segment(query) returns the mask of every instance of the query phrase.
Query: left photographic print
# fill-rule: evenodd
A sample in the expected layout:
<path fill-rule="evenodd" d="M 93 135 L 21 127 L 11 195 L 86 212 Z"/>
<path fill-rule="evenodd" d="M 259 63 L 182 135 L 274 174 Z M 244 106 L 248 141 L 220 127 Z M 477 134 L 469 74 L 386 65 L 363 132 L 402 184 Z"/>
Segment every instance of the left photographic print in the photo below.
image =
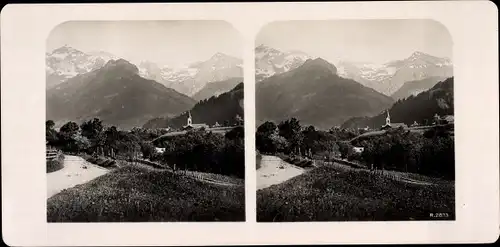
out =
<path fill-rule="evenodd" d="M 245 221 L 245 190 L 244 185 L 245 169 L 242 41 L 238 32 L 226 21 L 75 21 L 65 22 L 55 27 L 47 38 L 46 49 L 46 138 L 47 222 L 184 222 Z"/>

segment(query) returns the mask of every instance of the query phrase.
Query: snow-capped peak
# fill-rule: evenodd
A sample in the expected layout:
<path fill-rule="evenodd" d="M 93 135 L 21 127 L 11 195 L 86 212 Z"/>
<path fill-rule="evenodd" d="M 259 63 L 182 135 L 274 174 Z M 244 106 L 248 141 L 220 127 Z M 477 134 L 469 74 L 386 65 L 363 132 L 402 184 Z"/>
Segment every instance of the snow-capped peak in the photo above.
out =
<path fill-rule="evenodd" d="M 314 58 L 309 55 L 303 52 L 299 51 L 281 51 L 263 44 L 261 44 L 255 48 L 256 72 L 256 81 L 258 82 L 263 80 L 274 75 L 283 73 L 293 69 L 297 68 L 303 64 L 306 60 Z"/>

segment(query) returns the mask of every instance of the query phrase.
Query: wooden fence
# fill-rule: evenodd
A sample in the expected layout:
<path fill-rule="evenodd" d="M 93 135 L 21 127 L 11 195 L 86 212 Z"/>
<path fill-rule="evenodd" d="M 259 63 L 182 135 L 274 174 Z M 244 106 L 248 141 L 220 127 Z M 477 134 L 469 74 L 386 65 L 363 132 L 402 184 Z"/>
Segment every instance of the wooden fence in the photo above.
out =
<path fill-rule="evenodd" d="M 62 153 L 60 150 L 52 149 L 47 149 L 46 152 L 46 161 L 48 161 L 53 160 L 58 158 Z"/>

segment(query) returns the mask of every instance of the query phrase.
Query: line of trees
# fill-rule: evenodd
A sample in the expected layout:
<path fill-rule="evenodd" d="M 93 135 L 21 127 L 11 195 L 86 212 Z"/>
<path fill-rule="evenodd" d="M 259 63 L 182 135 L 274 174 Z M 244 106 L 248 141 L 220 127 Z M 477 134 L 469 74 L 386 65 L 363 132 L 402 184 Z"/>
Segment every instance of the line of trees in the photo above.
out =
<path fill-rule="evenodd" d="M 409 131 L 401 128 L 389 130 L 386 134 L 374 136 L 357 141 L 353 145 L 364 147 L 364 151 L 360 153 L 349 152 L 348 159 L 352 160 L 356 160 L 379 169 L 385 169 L 416 173 L 448 179 L 454 179 L 455 175 L 455 159 L 454 138 L 450 133 L 451 126 L 445 127 L 440 126 L 427 130 L 422 134 Z M 347 148 L 351 149 L 352 145 Z"/>
<path fill-rule="evenodd" d="M 280 153 L 307 156 L 331 156 L 340 153 L 340 149 L 343 141 L 349 140 L 360 134 L 352 130 L 333 128 L 328 131 L 319 130 L 312 126 L 302 126 L 297 118 L 292 118 L 288 120 L 282 121 L 277 125 L 273 122 L 269 121 L 263 123 L 257 128 L 256 137 L 256 147 L 260 152 L 273 154 Z"/>
<path fill-rule="evenodd" d="M 222 135 L 204 130 L 192 130 L 183 135 L 157 139 L 156 144 L 152 141 L 167 132 L 163 130 L 155 130 L 139 128 L 135 128 L 129 131 L 119 130 L 114 126 L 105 127 L 100 119 L 94 118 L 79 125 L 71 121 L 66 123 L 58 130 L 54 129 L 55 123 L 51 120 L 46 121 L 46 136 L 47 144 L 68 153 L 84 153 L 110 156 L 114 157 L 129 158 L 136 157 L 139 153 L 144 158 L 165 163 L 172 167 L 175 165 L 178 169 L 184 169 L 228 175 L 244 178 L 244 127 L 236 127 Z M 165 151 L 161 154 L 157 152 L 156 147 L 164 147 Z"/>
<path fill-rule="evenodd" d="M 303 156 L 313 158 L 320 158 L 336 156 L 360 163 L 372 168 L 409 172 L 450 179 L 454 179 L 455 170 L 454 149 L 454 138 L 451 133 L 453 126 L 438 126 L 421 133 L 412 132 L 402 128 L 388 130 L 385 134 L 369 136 L 355 140 L 351 144 L 350 140 L 359 135 L 357 131 L 350 129 L 333 128 L 328 131 L 317 130 L 312 126 L 301 126 L 297 119 L 291 118 L 278 124 L 268 121 L 258 127 L 256 133 L 256 146 L 259 152 L 270 154 L 282 153 Z M 362 152 L 354 152 L 354 146 L 365 148 Z"/>
<path fill-rule="evenodd" d="M 163 153 L 158 155 L 153 159 L 165 162 L 171 166 L 175 165 L 176 169 L 194 170 L 197 171 L 215 173 L 234 176 L 244 178 L 245 165 L 244 164 L 244 127 L 236 127 L 222 135 L 203 130 L 189 130 L 186 134 L 162 138 L 156 141 L 155 145 L 166 149 Z"/>
<path fill-rule="evenodd" d="M 139 153 L 146 157 L 152 156 L 155 149 L 151 142 L 151 140 L 167 132 L 164 130 L 150 130 L 135 128 L 130 131 L 119 130 L 116 126 L 104 126 L 100 119 L 95 118 L 90 120 L 85 121 L 79 125 L 76 122 L 70 121 L 66 123 L 57 131 L 54 127 L 54 121 L 50 120 L 46 121 L 46 138 L 47 144 L 68 153 L 78 153 L 97 154 L 111 156 L 121 156 L 126 157 L 135 156 Z"/>

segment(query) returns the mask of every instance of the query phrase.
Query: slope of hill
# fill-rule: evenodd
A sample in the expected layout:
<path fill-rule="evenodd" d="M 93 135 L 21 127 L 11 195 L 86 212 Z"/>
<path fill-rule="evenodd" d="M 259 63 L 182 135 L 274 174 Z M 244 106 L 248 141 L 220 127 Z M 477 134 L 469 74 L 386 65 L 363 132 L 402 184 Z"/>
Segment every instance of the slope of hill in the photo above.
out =
<path fill-rule="evenodd" d="M 439 82 L 444 80 L 447 79 L 443 77 L 433 76 L 421 80 L 411 81 L 405 82 L 401 88 L 393 94 L 391 96 L 394 100 L 404 99 L 412 95 L 416 96 L 418 94 L 431 88 Z"/>
<path fill-rule="evenodd" d="M 375 175 L 367 170 L 350 169 L 338 164 L 327 164 L 295 177 L 283 183 L 266 188 L 257 191 L 257 222 L 296 222 L 319 221 L 390 221 L 413 220 L 429 220 L 429 213 L 436 212 L 449 212 L 450 217 L 442 220 L 451 220 L 455 218 L 454 183 L 444 183 L 437 186 L 428 186 L 389 179 L 381 175 Z"/>
<path fill-rule="evenodd" d="M 302 52 L 289 52 L 291 51 L 283 52 L 265 45 L 260 45 L 255 48 L 255 56 L 256 82 L 259 82 L 269 77 L 274 75 L 283 73 L 294 69 L 302 65 L 306 60 L 312 57 Z"/>
<path fill-rule="evenodd" d="M 432 77 L 438 77 L 447 78 L 453 76 L 453 66 L 451 60 L 447 58 L 441 58 L 417 51 L 407 58 L 400 60 L 393 61 L 383 64 L 359 63 L 346 61 L 342 61 L 338 64 L 339 74 L 343 77 L 353 79 L 368 87 L 372 88 L 379 92 L 389 95 L 393 94 L 402 87 L 405 82 L 412 81 L 421 80 Z"/>
<path fill-rule="evenodd" d="M 237 116 L 244 118 L 244 109 L 243 104 L 244 90 L 243 83 L 240 83 L 231 90 L 218 96 L 213 96 L 207 99 L 198 102 L 190 111 L 192 118 L 194 124 L 199 123 L 203 123 L 213 125 L 217 122 L 220 124 L 226 123 L 232 125 L 237 124 Z M 143 125 L 144 128 L 162 128 L 166 127 L 179 128 L 186 125 L 188 114 L 189 113 L 185 112 L 173 118 L 158 118 L 152 119 Z"/>
<path fill-rule="evenodd" d="M 70 78 L 80 74 L 89 72 L 93 70 L 98 69 L 105 65 L 110 59 L 116 59 L 115 55 L 103 52 L 99 52 L 85 53 L 69 46 L 65 45 L 52 51 L 52 52 L 46 54 L 46 88 L 50 88 L 59 84 Z"/>
<path fill-rule="evenodd" d="M 221 81 L 211 82 L 205 85 L 202 89 L 191 97 L 197 101 L 207 99 L 213 96 L 217 96 L 234 88 L 238 83 L 243 82 L 243 78 L 239 77 L 235 78 L 231 78 L 226 80 Z"/>
<path fill-rule="evenodd" d="M 180 176 L 169 171 L 154 169 L 138 166 L 126 165 L 84 184 L 65 190 L 53 196 L 47 200 L 47 222 L 122 222 L 126 221 L 133 222 L 163 222 L 194 221 L 198 222 L 211 221 L 245 221 L 244 186 L 226 186 L 202 182 L 186 176 Z"/>
<path fill-rule="evenodd" d="M 412 95 L 403 100 L 398 100 L 389 110 L 392 122 L 402 122 L 409 125 L 416 121 L 420 124 L 431 123 L 435 114 L 444 115 L 453 115 L 454 113 L 453 76 L 443 81 L 439 82 L 430 89 L 421 93 L 416 96 Z M 369 126 L 371 128 L 380 128 L 385 122 L 386 112 L 384 111 L 373 117 L 356 117 L 348 120 L 340 127 L 345 128 L 356 128 Z"/>
<path fill-rule="evenodd" d="M 191 108 L 195 104 L 194 100 L 172 89 L 166 87 L 154 81 L 145 79 L 138 75 L 138 67 L 122 59 L 117 60 L 111 60 L 102 68 L 76 76 L 57 86 L 47 91 L 47 105 L 46 118 L 56 121 L 81 121 L 93 117 L 98 117 L 105 123 L 115 125 L 122 128 L 128 128 L 141 125 L 146 120 L 156 116 L 177 114 Z"/>
<path fill-rule="evenodd" d="M 269 78 L 256 85 L 256 113 L 257 123 L 269 120 L 278 121 L 295 117 L 305 124 L 311 124 L 320 128 L 330 128 L 335 125 L 339 125 L 348 119 L 355 116 L 372 115 L 390 106 L 394 102 L 391 98 L 379 93 L 352 80 L 343 78 L 338 76 L 336 67 L 321 58 L 308 60 L 298 68 Z"/>

